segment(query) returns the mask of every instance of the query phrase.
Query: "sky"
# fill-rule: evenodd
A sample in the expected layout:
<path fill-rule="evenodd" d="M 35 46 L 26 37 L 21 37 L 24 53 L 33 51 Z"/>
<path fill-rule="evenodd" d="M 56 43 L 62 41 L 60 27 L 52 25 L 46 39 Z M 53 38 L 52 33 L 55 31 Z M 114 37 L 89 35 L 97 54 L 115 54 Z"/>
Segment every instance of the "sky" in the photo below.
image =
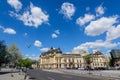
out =
<path fill-rule="evenodd" d="M 99 50 L 107 55 L 111 49 L 120 49 L 120 8 L 119 6 L 120 0 L 49 0 L 0 0 L 0 40 L 4 40 L 7 45 L 10 45 L 14 43 L 17 45 L 24 57 L 28 57 L 36 59 L 38 59 L 41 53 L 46 51 L 51 47 L 57 48 L 61 48 L 62 52 L 64 53 L 68 52 L 85 50 L 90 52 L 90 53 L 94 50 Z"/>

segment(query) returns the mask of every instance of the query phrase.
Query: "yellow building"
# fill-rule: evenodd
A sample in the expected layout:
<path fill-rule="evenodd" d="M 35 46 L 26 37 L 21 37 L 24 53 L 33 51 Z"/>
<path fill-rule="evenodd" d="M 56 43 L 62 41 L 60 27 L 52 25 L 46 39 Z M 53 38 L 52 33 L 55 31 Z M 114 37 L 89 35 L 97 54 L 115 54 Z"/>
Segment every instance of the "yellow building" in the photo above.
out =
<path fill-rule="evenodd" d="M 62 54 L 62 51 L 59 49 L 61 48 L 55 49 L 52 48 L 46 52 L 42 53 L 40 56 L 39 63 L 40 61 L 40 68 L 45 69 L 52 69 L 67 68 L 75 68 L 84 67 L 85 69 L 86 65 L 85 60 L 83 57 L 83 56 L 90 55 L 94 57 L 93 60 L 94 60 L 91 64 L 92 67 L 105 67 L 107 65 L 106 62 L 106 56 L 105 58 L 104 54 L 99 53 L 98 55 L 98 52 L 94 54 L 93 52 L 93 54 L 89 54 L 89 53 L 85 51 L 79 52 L 72 52 L 68 54 Z"/>
<path fill-rule="evenodd" d="M 91 54 L 90 55 L 92 56 L 92 60 L 91 67 L 95 68 L 98 67 L 96 68 L 101 67 L 108 67 L 109 59 L 109 58 L 99 51 L 95 51 Z"/>

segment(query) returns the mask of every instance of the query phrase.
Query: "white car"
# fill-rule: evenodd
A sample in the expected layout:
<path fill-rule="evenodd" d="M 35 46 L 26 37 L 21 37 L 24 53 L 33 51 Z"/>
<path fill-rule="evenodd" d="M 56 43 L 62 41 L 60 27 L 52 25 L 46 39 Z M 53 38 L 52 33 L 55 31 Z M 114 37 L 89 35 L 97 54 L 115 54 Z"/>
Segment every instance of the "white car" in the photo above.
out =
<path fill-rule="evenodd" d="M 80 70 L 84 70 L 84 68 L 82 67 L 77 68 Z"/>

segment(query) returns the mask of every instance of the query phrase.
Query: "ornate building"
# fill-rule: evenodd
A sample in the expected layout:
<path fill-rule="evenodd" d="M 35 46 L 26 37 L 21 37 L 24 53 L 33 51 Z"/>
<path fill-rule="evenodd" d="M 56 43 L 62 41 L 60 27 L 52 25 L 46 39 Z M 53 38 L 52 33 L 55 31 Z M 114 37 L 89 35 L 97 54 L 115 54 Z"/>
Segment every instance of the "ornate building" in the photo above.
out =
<path fill-rule="evenodd" d="M 51 69 L 66 68 L 73 68 L 86 67 L 86 64 L 83 56 L 89 55 L 93 56 L 93 62 L 91 64 L 92 67 L 106 67 L 106 62 L 107 64 L 106 59 L 106 58 L 103 53 L 98 52 L 91 54 L 87 53 L 89 52 L 83 51 L 81 53 L 77 52 L 75 52 L 67 54 L 62 54 L 62 50 L 61 52 L 60 48 L 56 49 L 51 48 L 51 49 L 46 52 L 42 53 L 40 56 L 39 63 L 40 61 L 40 68 L 45 69 Z"/>
<path fill-rule="evenodd" d="M 92 61 L 91 65 L 93 68 L 100 67 L 108 67 L 109 59 L 109 58 L 99 51 L 95 51 L 91 54 L 90 54 L 92 57 Z"/>

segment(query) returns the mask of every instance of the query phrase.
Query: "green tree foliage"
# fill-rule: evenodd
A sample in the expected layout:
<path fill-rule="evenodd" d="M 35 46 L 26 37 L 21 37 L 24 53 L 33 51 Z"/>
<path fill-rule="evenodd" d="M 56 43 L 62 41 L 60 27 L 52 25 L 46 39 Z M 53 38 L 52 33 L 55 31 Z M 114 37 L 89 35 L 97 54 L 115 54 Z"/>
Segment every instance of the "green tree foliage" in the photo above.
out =
<path fill-rule="evenodd" d="M 4 41 L 0 41 L 0 65 L 1 67 L 2 63 L 6 63 L 7 61 L 7 56 L 6 45 L 5 46 Z"/>
<path fill-rule="evenodd" d="M 17 44 L 13 44 L 7 47 L 7 51 L 8 51 L 10 55 L 9 58 L 12 65 L 16 66 L 22 58 L 22 54 L 21 53 L 16 45 Z"/>
<path fill-rule="evenodd" d="M 87 55 L 82 58 L 84 58 L 87 65 L 90 65 L 92 62 L 92 56 L 88 55 Z"/>
<path fill-rule="evenodd" d="M 113 67 L 114 66 L 114 62 L 112 58 L 110 58 L 109 62 L 109 66 Z"/>
<path fill-rule="evenodd" d="M 25 59 L 23 59 L 21 60 L 19 65 L 23 67 L 28 67 L 32 65 L 33 61 L 31 59 L 27 58 Z"/>

